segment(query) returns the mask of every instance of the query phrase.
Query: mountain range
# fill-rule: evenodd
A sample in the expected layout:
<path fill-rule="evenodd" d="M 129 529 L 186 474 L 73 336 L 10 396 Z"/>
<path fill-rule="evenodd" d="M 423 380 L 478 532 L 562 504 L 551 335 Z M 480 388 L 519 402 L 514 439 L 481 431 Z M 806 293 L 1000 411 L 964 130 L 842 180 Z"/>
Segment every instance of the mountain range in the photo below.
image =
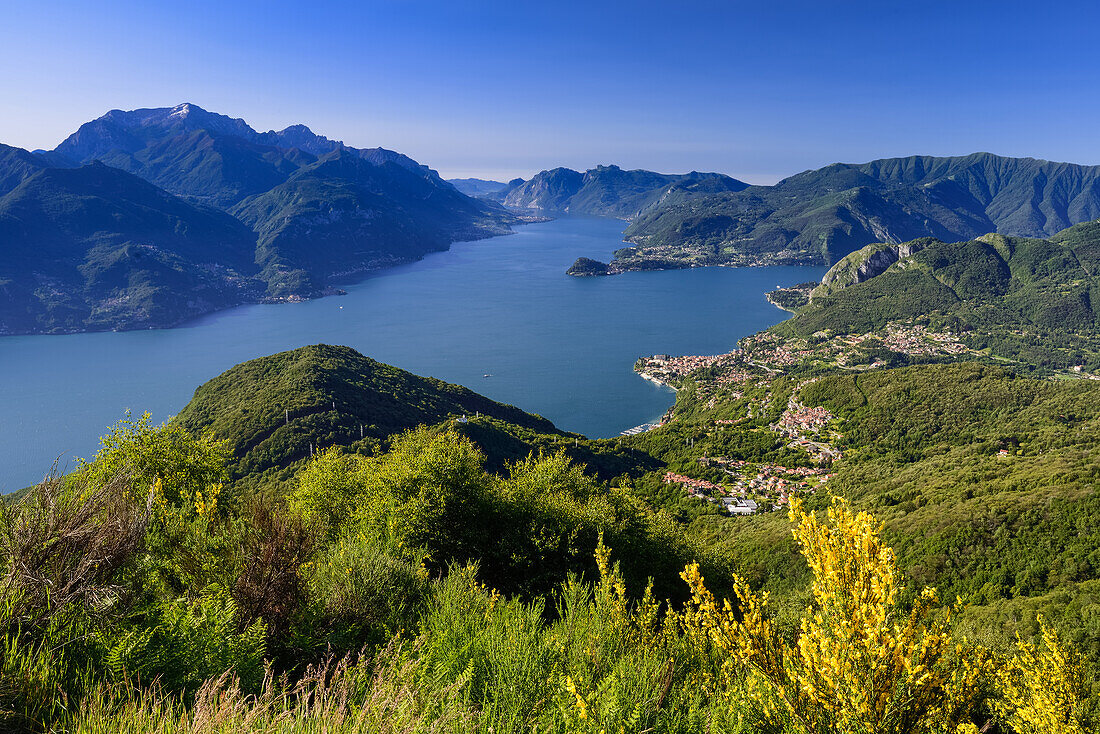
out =
<path fill-rule="evenodd" d="M 583 214 L 628 219 L 624 237 L 631 246 L 617 250 L 610 265 L 583 257 L 569 272 L 575 275 L 599 275 L 631 270 L 719 265 L 832 264 L 871 243 L 897 244 L 928 236 L 944 242 L 968 241 L 988 233 L 1040 238 L 1100 217 L 1100 168 L 980 153 L 961 157 L 916 156 L 829 166 L 790 177 L 772 186 L 754 186 L 718 173 L 665 174 L 603 165 L 584 172 L 561 167 L 505 183 L 475 179 L 443 180 L 435 171 L 399 153 L 381 148 L 358 149 L 317 134 L 302 124 L 260 133 L 245 122 L 186 103 L 169 108 L 114 110 L 85 124 L 51 151 L 29 151 L 0 144 L 0 335 L 170 326 L 211 311 L 250 301 L 308 298 L 336 291 L 336 286 L 371 270 L 416 259 L 458 241 L 500 234 L 530 215 Z"/>
<path fill-rule="evenodd" d="M 897 244 L 929 235 L 944 241 L 962 241 L 993 232 L 1015 236 L 1046 237 L 1075 224 L 1100 218 L 1100 166 L 1087 166 L 979 153 L 958 157 L 913 156 L 878 160 L 863 164 L 835 164 L 789 177 L 772 186 L 736 186 L 723 177 L 655 184 L 648 192 L 629 192 L 615 206 L 605 200 L 594 206 L 585 199 L 568 199 L 568 212 L 609 214 L 631 220 L 623 238 L 634 246 L 619 250 L 605 272 L 717 265 L 831 264 L 866 245 L 877 242 Z M 559 170 L 543 172 L 522 186 L 515 186 L 501 199 L 507 206 L 521 207 L 561 200 L 553 192 L 575 186 L 580 174 Z M 539 191 L 539 197 L 526 196 L 528 191 Z"/>
<path fill-rule="evenodd" d="M 505 233 L 517 219 L 495 204 L 466 196 L 429 168 L 399 153 L 381 148 L 357 149 L 316 134 L 302 124 L 261 134 L 241 120 L 207 111 L 190 103 L 174 107 L 111 112 L 83 125 L 52 151 L 29 151 L 0 144 L 0 334 L 167 327 L 204 313 L 248 301 L 312 297 L 332 290 L 335 284 L 371 269 L 413 260 L 457 241 Z"/>
<path fill-rule="evenodd" d="M 748 184 L 718 173 L 663 174 L 644 170 L 624 170 L 615 165 L 601 166 L 582 173 L 568 168 L 557 168 L 539 173 L 529 180 L 515 179 L 488 197 L 512 209 L 527 210 L 549 213 L 568 213 L 634 219 L 643 213 L 679 196 L 682 191 L 730 192 L 744 190 Z"/>

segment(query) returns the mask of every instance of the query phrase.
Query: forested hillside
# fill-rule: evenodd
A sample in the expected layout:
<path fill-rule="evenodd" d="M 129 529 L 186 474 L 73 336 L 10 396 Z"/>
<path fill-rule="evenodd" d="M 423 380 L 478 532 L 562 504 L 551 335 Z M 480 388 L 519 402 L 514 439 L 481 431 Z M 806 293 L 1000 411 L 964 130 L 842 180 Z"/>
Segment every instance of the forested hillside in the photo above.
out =
<path fill-rule="evenodd" d="M 173 325 L 183 320 L 258 297 L 253 234 L 242 223 L 222 212 L 185 202 L 128 173 L 97 163 L 74 169 L 43 168 L 31 174 L 0 198 L 0 334 L 93 330 Z"/>
<path fill-rule="evenodd" d="M 174 421 L 193 434 L 226 441 L 231 458 L 228 468 L 230 480 L 256 487 L 288 480 L 314 452 L 337 446 L 368 454 L 388 445 L 390 438 L 421 425 L 456 433 L 472 440 L 485 454 L 488 466 L 498 470 L 541 449 L 566 452 L 606 479 L 654 463 L 649 457 L 561 431 L 546 419 L 488 399 L 461 386 L 418 376 L 370 359 L 347 347 L 317 345 L 242 363 L 198 388 L 193 398 Z"/>
<path fill-rule="evenodd" d="M 778 334 L 805 339 L 820 333 L 830 336 L 884 332 L 890 324 L 919 323 L 939 331 L 949 331 L 976 352 L 1048 368 L 1082 367 L 1088 373 L 1100 366 L 1100 315 L 1094 310 L 1100 294 L 1097 266 L 1100 255 L 1100 224 L 1093 222 L 1072 227 L 1047 239 L 1028 239 L 992 234 L 965 242 L 947 243 L 927 238 L 898 246 L 872 245 L 848 256 L 829 271 L 796 316 L 773 330 Z"/>

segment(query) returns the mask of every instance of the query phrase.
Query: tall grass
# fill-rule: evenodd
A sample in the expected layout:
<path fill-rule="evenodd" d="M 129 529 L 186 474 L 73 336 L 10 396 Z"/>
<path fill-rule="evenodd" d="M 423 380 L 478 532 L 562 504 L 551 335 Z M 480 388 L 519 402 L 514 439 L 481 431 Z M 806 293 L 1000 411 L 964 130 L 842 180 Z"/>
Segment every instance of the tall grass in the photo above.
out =
<path fill-rule="evenodd" d="M 65 731 L 75 734 L 225 734 L 232 732 L 256 734 L 344 734 L 374 732 L 381 734 L 441 734 L 465 731 L 471 716 L 458 695 L 461 682 L 428 691 L 417 685 L 418 666 L 412 650 L 396 641 L 378 653 L 374 662 L 354 662 L 351 657 L 309 668 L 299 681 L 292 685 L 268 672 L 258 693 L 251 695 L 244 692 L 237 678 L 227 673 L 204 683 L 189 706 L 180 696 L 163 694 L 156 688 L 103 687 L 86 701 Z"/>
<path fill-rule="evenodd" d="M 661 613 L 660 606 L 647 596 L 639 603 L 629 602 L 621 574 L 601 544 L 597 554 L 601 575 L 597 584 L 570 579 L 553 599 L 553 614 L 548 613 L 545 601 L 503 597 L 477 581 L 476 566 L 455 567 L 433 584 L 417 630 L 399 634 L 372 656 L 345 658 L 309 668 L 294 684 L 267 672 L 257 694 L 250 694 L 237 678 L 227 673 L 204 682 L 191 703 L 180 695 L 161 692 L 158 686 L 140 688 L 121 683 L 103 685 L 87 698 L 64 729 L 75 734 L 208 734 L 227 732 L 343 734 L 353 732 L 449 732 L 497 734 L 516 732 L 720 732 L 761 731 L 743 706 L 731 708 L 732 698 L 705 693 L 695 650 L 679 628 L 675 615 Z"/>

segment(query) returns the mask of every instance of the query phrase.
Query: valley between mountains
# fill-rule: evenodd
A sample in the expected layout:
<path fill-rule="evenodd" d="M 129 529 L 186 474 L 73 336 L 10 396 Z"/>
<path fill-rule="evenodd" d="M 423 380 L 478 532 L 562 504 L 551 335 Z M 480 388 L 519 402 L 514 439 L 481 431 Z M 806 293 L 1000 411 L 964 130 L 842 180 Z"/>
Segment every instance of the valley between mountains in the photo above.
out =
<path fill-rule="evenodd" d="M 415 260 L 459 242 L 508 233 L 514 224 L 562 214 L 606 216 L 628 220 L 624 244 L 609 263 L 582 257 L 568 272 L 580 276 L 704 266 L 832 265 L 850 253 L 872 243 L 896 244 L 926 236 L 954 243 L 989 233 L 1042 238 L 1100 216 L 1100 167 L 977 154 L 947 158 L 919 156 L 831 166 L 794 175 L 772 186 L 752 186 L 720 173 L 663 174 L 608 165 L 581 172 L 560 167 L 506 183 L 472 179 L 445 181 L 436 172 L 402 154 L 381 148 L 356 149 L 297 125 L 260 133 L 243 121 L 186 103 L 170 108 L 114 110 L 83 125 L 51 151 L 29 151 L 0 144 L 0 335 L 171 327 L 207 313 L 249 302 L 298 300 L 330 294 L 373 271 Z"/>

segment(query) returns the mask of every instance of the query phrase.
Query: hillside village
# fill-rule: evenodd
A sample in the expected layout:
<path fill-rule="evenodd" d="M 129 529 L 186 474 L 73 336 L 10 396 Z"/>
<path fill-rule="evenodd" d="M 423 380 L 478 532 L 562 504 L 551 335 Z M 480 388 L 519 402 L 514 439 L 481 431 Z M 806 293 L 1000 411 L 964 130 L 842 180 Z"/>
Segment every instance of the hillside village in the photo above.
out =
<path fill-rule="evenodd" d="M 892 322 L 884 330 L 855 335 L 834 335 L 828 332 L 818 332 L 810 338 L 786 337 L 766 331 L 741 339 L 740 346 L 746 361 L 770 370 L 778 370 L 797 365 L 812 364 L 843 369 L 873 369 L 887 366 L 882 357 L 882 350 L 912 358 L 954 357 L 975 352 L 962 343 L 955 334 L 934 331 L 922 324 Z"/>
<path fill-rule="evenodd" d="M 725 483 L 693 478 L 670 471 L 665 473 L 663 482 L 681 486 L 688 497 L 716 505 L 731 515 L 744 515 L 779 509 L 787 505 L 791 496 L 797 493 L 812 493 L 833 476 L 832 464 L 844 456 L 833 444 L 842 436 L 833 426 L 837 417 L 824 408 L 804 405 L 797 397 L 798 391 L 815 380 L 805 380 L 796 387 L 779 419 L 768 426 L 769 430 L 789 440 L 786 446 L 804 453 L 816 466 L 791 467 L 765 462 L 751 462 L 724 456 L 700 456 L 696 460 L 700 467 L 719 470 L 730 477 Z M 771 399 L 771 391 L 765 391 L 764 396 L 749 401 L 748 418 L 765 413 L 765 407 L 760 404 Z M 713 423 L 717 429 L 736 425 L 745 419 L 716 419 Z"/>
<path fill-rule="evenodd" d="M 738 349 L 725 354 L 675 356 L 660 354 L 638 359 L 633 369 L 644 379 L 677 389 L 685 377 L 706 369 L 705 381 L 709 385 L 719 387 L 736 387 L 756 377 L 778 374 L 790 367 L 817 364 L 821 366 L 860 370 L 884 367 L 886 363 L 873 357 L 883 350 L 910 357 L 953 357 L 976 353 L 961 342 L 955 334 L 933 331 L 924 324 L 889 323 L 884 331 L 853 335 L 834 335 L 821 331 L 811 338 L 787 337 L 766 330 L 740 340 Z"/>
<path fill-rule="evenodd" d="M 664 353 L 638 359 L 634 368 L 645 379 L 680 390 L 690 385 L 695 403 L 708 411 L 743 399 L 740 417 L 715 417 L 710 421 L 717 430 L 755 424 L 772 413 L 773 381 L 781 376 L 823 368 L 850 371 L 876 370 L 887 367 L 890 353 L 910 358 L 946 360 L 989 356 L 964 344 L 958 335 L 912 322 L 891 322 L 881 331 L 845 336 L 821 331 L 809 338 L 790 337 L 767 330 L 742 339 L 737 350 L 725 354 L 673 356 Z M 701 468 L 720 469 L 730 478 L 726 481 L 710 481 L 671 471 L 664 473 L 664 484 L 680 486 L 688 497 L 718 506 L 732 517 L 783 508 L 796 493 L 812 493 L 831 478 L 834 463 L 843 459 L 836 416 L 824 407 L 804 404 L 799 397 L 801 389 L 818 378 L 802 379 L 791 392 L 783 412 L 766 427 L 784 440 L 787 448 L 804 454 L 811 468 L 749 462 L 724 456 L 699 456 L 696 460 Z M 1057 377 L 1095 378 L 1080 367 L 1060 371 Z M 657 429 L 674 419 L 672 410 L 660 423 L 644 425 L 624 434 Z"/>
<path fill-rule="evenodd" d="M 731 477 L 727 483 L 717 483 L 692 478 L 672 472 L 666 472 L 664 478 L 665 484 L 676 484 L 683 488 L 686 495 L 698 500 L 717 505 L 731 515 L 749 515 L 761 511 L 777 510 L 785 507 L 792 495 L 803 492 L 812 494 L 833 476 L 829 468 L 788 467 L 767 463 L 755 464 L 726 457 L 701 457 L 697 460 L 701 466 L 719 467 Z"/>

